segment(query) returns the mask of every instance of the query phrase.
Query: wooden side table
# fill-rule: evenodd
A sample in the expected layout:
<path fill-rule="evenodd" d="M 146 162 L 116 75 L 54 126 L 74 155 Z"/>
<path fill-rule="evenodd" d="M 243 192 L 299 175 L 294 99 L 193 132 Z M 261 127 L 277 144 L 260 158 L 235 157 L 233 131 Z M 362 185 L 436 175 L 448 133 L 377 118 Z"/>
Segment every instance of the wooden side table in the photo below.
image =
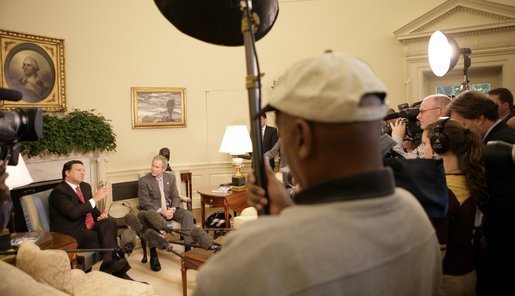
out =
<path fill-rule="evenodd" d="M 54 249 L 65 250 L 73 250 L 77 249 L 78 244 L 76 240 L 72 237 L 68 235 L 60 233 L 54 232 L 27 232 L 11 233 L 11 240 L 19 237 L 28 236 L 32 237 L 39 236 L 39 239 L 35 243 L 42 250 Z M 76 253 L 67 253 L 73 269 L 77 267 Z"/>
<path fill-rule="evenodd" d="M 237 192 L 228 191 L 227 193 L 217 192 L 213 192 L 214 188 L 210 187 L 201 188 L 197 191 L 200 195 L 201 199 L 201 213 L 202 225 L 205 221 L 205 205 L 211 205 L 217 207 L 224 207 L 225 219 L 225 227 L 230 229 L 229 208 L 231 208 L 234 212 L 235 216 L 244 209 L 247 205 L 247 197 L 245 191 Z"/>
<path fill-rule="evenodd" d="M 186 185 L 186 191 L 185 195 L 190 198 L 192 198 L 192 175 L 191 171 L 183 170 L 185 171 L 180 171 L 181 182 L 184 182 Z"/>

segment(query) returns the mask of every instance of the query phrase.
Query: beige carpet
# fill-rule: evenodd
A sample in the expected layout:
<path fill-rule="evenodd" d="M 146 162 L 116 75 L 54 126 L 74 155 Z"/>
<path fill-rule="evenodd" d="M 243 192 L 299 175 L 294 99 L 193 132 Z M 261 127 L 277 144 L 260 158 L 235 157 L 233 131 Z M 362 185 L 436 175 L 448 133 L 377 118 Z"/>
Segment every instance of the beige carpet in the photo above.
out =
<path fill-rule="evenodd" d="M 144 281 L 149 283 L 153 287 L 156 294 L 164 296 L 167 295 L 182 295 L 182 282 L 180 266 L 180 258 L 174 254 L 159 250 L 158 252 L 161 265 L 161 270 L 157 272 L 151 271 L 149 262 L 145 263 L 146 264 L 141 263 L 142 255 L 142 250 L 140 246 L 127 258 L 132 268 L 129 270 L 128 275 L 134 279 L 140 281 Z M 188 295 L 192 295 L 193 291 L 196 286 L 196 270 L 187 270 L 187 279 Z M 184 246 L 173 245 L 175 251 L 182 253 L 184 250 Z M 94 270 L 98 270 L 100 266 L 100 262 L 97 262 L 93 267 Z M 149 260 L 150 259 L 149 254 L 147 254 Z"/>
<path fill-rule="evenodd" d="M 157 295 L 168 296 L 182 295 L 182 282 L 180 266 L 182 262 L 177 255 L 160 250 L 158 251 L 161 269 L 158 273 L 151 270 L 149 262 L 142 264 L 141 260 L 143 256 L 141 247 L 137 239 L 137 246 L 133 253 L 127 258 L 132 268 L 128 271 L 128 275 L 135 280 L 148 282 L 154 289 Z M 189 269 L 187 272 L 187 294 L 191 296 L 196 286 L 196 275 L 197 271 Z M 223 207 L 206 207 L 206 217 L 217 211 L 223 210 Z M 201 227 L 200 216 L 200 209 L 193 209 L 194 216 L 197 217 L 197 227 Z M 184 247 L 180 245 L 172 244 L 174 250 L 180 253 L 184 252 Z M 93 270 L 98 270 L 102 262 L 98 262 L 93 266 Z M 151 255 L 147 252 L 148 261 Z M 166 238 L 171 241 L 171 236 Z M 177 236 L 175 239 L 179 239 Z"/>

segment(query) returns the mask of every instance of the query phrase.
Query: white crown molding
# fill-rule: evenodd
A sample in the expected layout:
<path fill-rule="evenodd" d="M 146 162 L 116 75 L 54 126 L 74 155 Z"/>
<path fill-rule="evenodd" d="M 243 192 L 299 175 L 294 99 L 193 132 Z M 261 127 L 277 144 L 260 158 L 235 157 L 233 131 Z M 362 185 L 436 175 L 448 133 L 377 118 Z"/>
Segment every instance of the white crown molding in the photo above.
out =
<path fill-rule="evenodd" d="M 449 0 L 440 5 L 395 31 L 394 34 L 399 41 L 403 43 L 408 43 L 426 41 L 435 30 L 439 30 L 454 36 L 459 36 L 476 35 L 495 32 L 515 31 L 515 6 L 506 5 L 482 0 Z"/>

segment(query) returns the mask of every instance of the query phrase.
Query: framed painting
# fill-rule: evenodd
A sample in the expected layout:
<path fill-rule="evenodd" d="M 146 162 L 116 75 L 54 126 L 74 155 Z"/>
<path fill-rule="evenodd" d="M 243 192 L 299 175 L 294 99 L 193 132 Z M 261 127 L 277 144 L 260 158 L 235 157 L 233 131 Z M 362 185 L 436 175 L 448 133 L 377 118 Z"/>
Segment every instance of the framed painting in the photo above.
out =
<path fill-rule="evenodd" d="M 172 87 L 168 88 L 135 87 L 131 88 L 132 104 L 132 116 L 133 128 L 153 128 L 176 127 L 186 127 L 186 92 L 185 88 L 176 88 Z"/>
<path fill-rule="evenodd" d="M 46 37 L 0 30 L 0 61 L 1 87 L 17 90 L 22 93 L 22 99 L 19 101 L 9 101 L 0 99 L 0 107 L 3 109 L 12 109 L 22 107 L 36 107 L 51 112 L 66 111 L 65 82 L 65 75 L 64 40 Z"/>

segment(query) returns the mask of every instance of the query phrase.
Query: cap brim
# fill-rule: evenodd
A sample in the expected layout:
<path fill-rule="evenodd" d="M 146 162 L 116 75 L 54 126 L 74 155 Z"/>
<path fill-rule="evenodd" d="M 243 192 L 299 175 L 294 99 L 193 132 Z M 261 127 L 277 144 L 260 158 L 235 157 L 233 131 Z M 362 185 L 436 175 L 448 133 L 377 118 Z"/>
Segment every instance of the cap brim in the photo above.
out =
<path fill-rule="evenodd" d="M 269 104 L 268 103 L 265 107 L 261 108 L 261 110 L 257 113 L 256 114 L 253 118 L 253 119 L 257 119 L 264 115 L 267 112 L 275 111 L 278 109 L 276 109 Z"/>

